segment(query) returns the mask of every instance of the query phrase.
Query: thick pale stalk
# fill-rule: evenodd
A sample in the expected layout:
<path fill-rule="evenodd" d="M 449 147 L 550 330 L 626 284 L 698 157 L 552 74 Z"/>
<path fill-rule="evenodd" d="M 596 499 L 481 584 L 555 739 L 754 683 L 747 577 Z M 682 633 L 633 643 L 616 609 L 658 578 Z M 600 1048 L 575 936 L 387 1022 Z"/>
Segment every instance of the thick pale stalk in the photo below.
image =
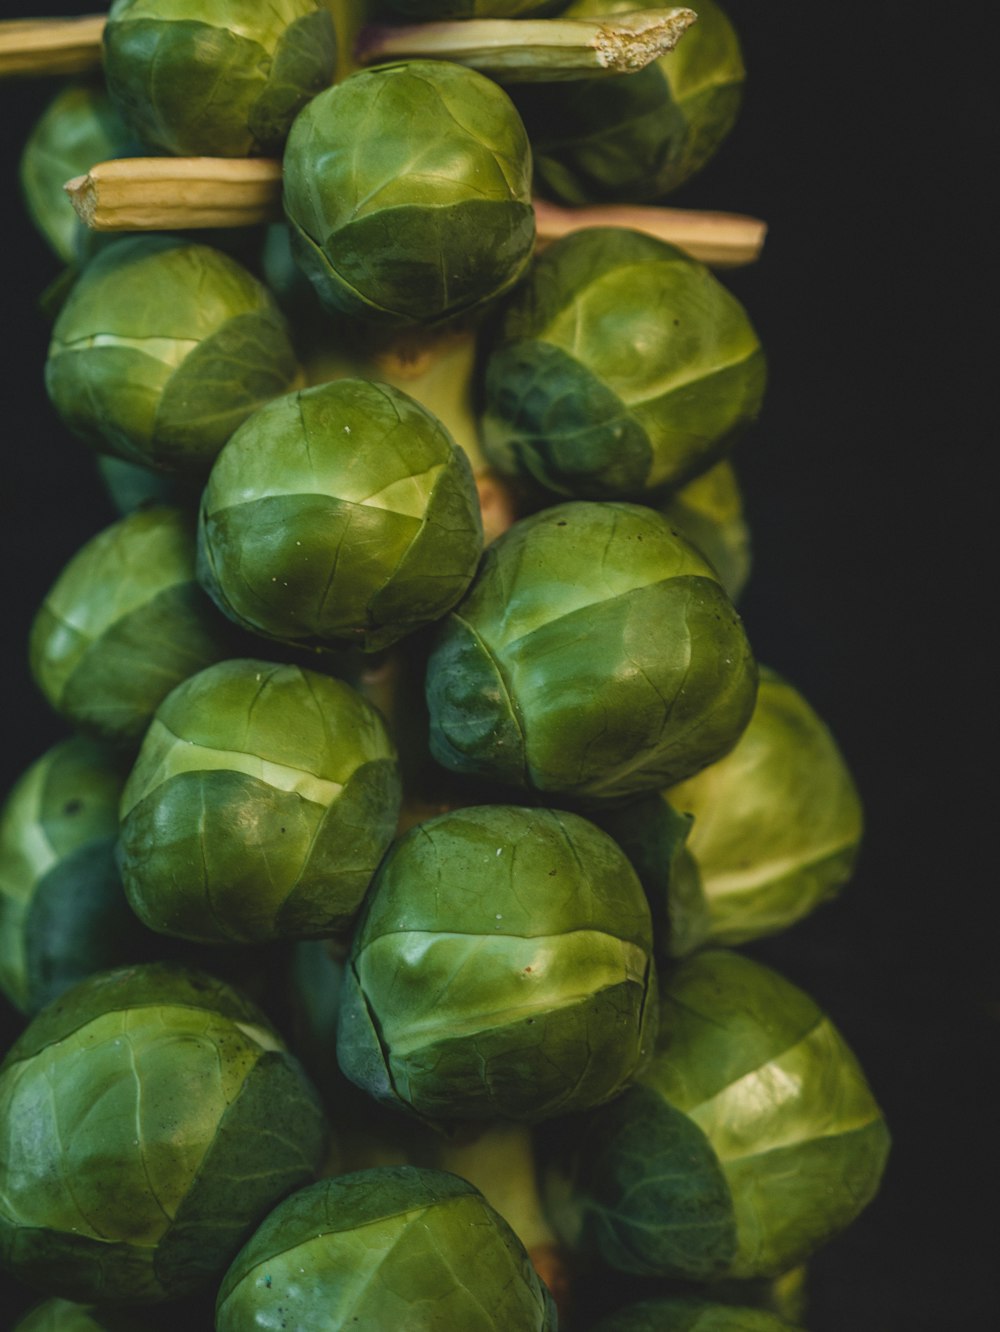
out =
<path fill-rule="evenodd" d="M 636 72 L 673 49 L 697 16 L 688 8 L 657 8 L 592 19 L 495 20 L 489 19 L 426 23 L 403 26 L 369 25 L 360 32 L 355 54 L 360 65 L 415 58 L 452 60 L 487 74 L 504 83 L 549 82 Z"/>
<path fill-rule="evenodd" d="M 532 1132 L 528 1125 L 499 1122 L 469 1136 L 442 1140 L 435 1165 L 458 1175 L 472 1183 L 512 1228 L 528 1252 L 536 1269 L 549 1286 L 561 1315 L 565 1315 L 569 1292 L 567 1263 L 556 1236 L 544 1214 L 538 1189 Z"/>
<path fill-rule="evenodd" d="M 119 159 L 97 164 L 87 174 L 69 181 L 65 186 L 75 210 L 85 224 L 97 231 L 136 231 L 230 227 L 264 223 L 280 217 L 281 161 L 267 159 L 170 158 Z"/>
<path fill-rule="evenodd" d="M 741 214 L 680 209 L 669 207 L 631 205 L 599 205 L 567 209 L 536 198 L 534 202 L 538 244 L 543 245 L 576 231 L 591 227 L 625 227 L 645 233 L 673 244 L 694 258 L 714 267 L 736 267 L 752 263 L 760 257 L 768 226 L 761 220 Z"/>
<path fill-rule="evenodd" d="M 583 78 L 638 70 L 672 49 L 697 16 L 688 8 L 650 8 L 599 19 L 563 20 L 472 20 L 404 25 L 366 25 L 359 30 L 353 57 L 362 65 L 400 59 L 421 58 L 454 60 L 506 82 L 525 82 Z M 0 22 L 0 75 L 62 75 L 100 68 L 104 14 L 73 19 L 49 18 Z M 345 49 L 337 75 L 342 78 L 352 63 Z"/>
<path fill-rule="evenodd" d="M 253 225 L 281 219 L 281 163 L 274 159 L 136 158 L 99 163 L 86 175 L 69 182 L 66 187 L 78 216 L 96 231 L 131 231 L 183 229 Z M 767 231 L 766 223 L 746 215 L 648 206 L 616 205 L 563 208 L 541 200 L 534 200 L 538 241 L 541 246 L 575 231 L 594 226 L 630 227 L 670 242 L 699 260 L 718 267 L 733 267 L 751 263 L 759 257 Z"/>
<path fill-rule="evenodd" d="M 102 35 L 106 19 L 103 14 L 73 18 L 14 19 L 0 22 L 0 76 L 59 76 L 75 74 L 99 68 L 101 63 Z"/>

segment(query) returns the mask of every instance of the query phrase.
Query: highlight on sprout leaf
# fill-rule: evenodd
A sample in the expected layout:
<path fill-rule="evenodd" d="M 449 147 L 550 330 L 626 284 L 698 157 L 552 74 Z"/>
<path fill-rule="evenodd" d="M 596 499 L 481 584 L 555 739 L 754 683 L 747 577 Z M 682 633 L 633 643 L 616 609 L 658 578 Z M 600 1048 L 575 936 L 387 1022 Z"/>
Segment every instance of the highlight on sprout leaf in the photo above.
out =
<path fill-rule="evenodd" d="M 585 499 L 653 498 L 684 485 L 720 459 L 755 418 L 762 401 L 767 371 L 760 343 L 744 309 L 708 269 L 667 243 L 625 228 L 595 227 L 568 235 L 545 250 L 506 305 L 485 364 L 485 400 L 482 424 L 484 450 L 501 473 L 528 475 L 553 492 Z"/>
<path fill-rule="evenodd" d="M 250 659 L 225 661 L 196 675 L 170 693 L 152 721 L 122 795 L 119 858 L 126 892 L 134 910 L 152 930 L 196 941 L 250 943 L 331 936 L 349 927 L 375 870 L 394 833 L 400 800 L 397 757 L 379 712 L 347 684 L 317 672 Z"/>
<path fill-rule="evenodd" d="M 196 541 L 193 518 L 175 507 L 159 506 L 137 510 L 96 535 L 64 566 L 33 620 L 30 639 L 30 663 L 33 677 L 50 705 L 78 729 L 125 749 L 136 747 L 157 707 L 173 687 L 197 671 L 231 654 L 233 633 L 227 621 L 216 612 L 195 578 Z"/>
<path fill-rule="evenodd" d="M 507 1119 L 537 1121 L 606 1101 L 624 1088 L 652 1037 L 656 1011 L 651 925 L 641 886 L 615 842 L 591 824 L 574 814 L 508 806 L 481 806 L 447 813 L 416 826 L 393 846 L 376 877 L 354 940 L 341 1000 L 336 1051 L 343 1072 L 377 1099 L 432 1121 Z"/>
<path fill-rule="evenodd" d="M 431 752 L 447 768 L 519 787 L 594 802 L 629 798 L 692 775 L 730 750 L 749 720 L 756 691 L 756 667 L 741 623 L 710 565 L 649 507 L 628 504 L 575 502 L 556 506 L 516 523 L 488 548 L 468 593 L 438 629 L 427 672 Z"/>
<path fill-rule="evenodd" d="M 207 975 L 160 964 L 100 973 L 43 1009 L 10 1050 L 0 1069 L 0 1257 L 9 1273 L 49 1294 L 83 1303 L 142 1304 L 174 1299 L 217 1282 L 245 1235 L 283 1195 L 314 1178 L 328 1132 L 316 1094 L 270 1024 L 239 992 Z"/>
<path fill-rule="evenodd" d="M 239 0 L 113 0 L 104 32 L 104 70 L 110 94 L 123 117 L 142 141 L 176 155 L 239 157 L 280 151 L 292 121 L 308 100 L 331 83 L 336 59 L 336 43 L 330 12 L 317 0 L 268 0 L 268 4 L 248 4 Z"/>
<path fill-rule="evenodd" d="M 315 98 L 295 121 L 284 157 L 284 207 L 291 226 L 295 256 L 330 309 L 387 324 L 431 324 L 471 312 L 508 289 L 523 272 L 534 246 L 530 150 L 523 126 L 507 94 L 484 76 L 456 64 L 434 61 L 397 62 L 357 73 Z"/>
<path fill-rule="evenodd" d="M 209 247 L 160 234 L 115 240 L 94 259 L 73 288 L 55 324 L 46 367 L 46 385 L 51 402 L 66 425 L 95 448 L 161 471 L 202 478 L 228 437 L 253 411 L 288 388 L 298 369 L 283 316 L 266 288 L 235 260 Z"/>

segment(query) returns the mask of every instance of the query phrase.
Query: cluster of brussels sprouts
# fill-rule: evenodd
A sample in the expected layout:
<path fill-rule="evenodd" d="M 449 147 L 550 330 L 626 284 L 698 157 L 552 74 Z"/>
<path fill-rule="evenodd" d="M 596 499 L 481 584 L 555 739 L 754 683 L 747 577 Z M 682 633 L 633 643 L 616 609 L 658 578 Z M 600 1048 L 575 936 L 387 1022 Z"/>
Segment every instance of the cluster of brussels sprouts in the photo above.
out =
<path fill-rule="evenodd" d="M 678 49 L 642 73 L 507 92 L 486 77 L 447 61 L 406 61 L 345 73 L 349 6 L 312 0 L 114 0 L 105 33 L 106 84 L 61 91 L 27 142 L 22 175 L 31 213 L 73 274 L 53 328 L 45 384 L 61 421 L 96 450 L 122 514 L 71 559 L 38 610 L 29 645 L 37 686 L 75 732 L 25 772 L 0 814 L 0 986 L 28 1022 L 0 1068 L 0 1262 L 47 1297 L 18 1327 L 141 1329 L 215 1318 L 215 1328 L 556 1329 L 778 1330 L 799 1319 L 797 1269 L 874 1196 L 889 1144 L 881 1113 L 847 1044 L 808 995 L 731 948 L 787 928 L 838 891 L 853 869 L 863 818 L 851 776 L 825 724 L 791 685 L 755 661 L 735 603 L 748 573 L 748 537 L 728 452 L 761 408 L 766 366 L 751 320 L 714 275 L 671 245 L 620 227 L 581 230 L 535 256 L 531 184 L 566 201 L 658 199 L 706 163 L 734 121 L 743 73 L 736 33 L 713 2 Z M 148 154 L 284 154 L 286 222 L 266 235 L 142 236 L 92 242 L 62 208 L 61 181 L 135 148 Z M 618 13 L 622 0 L 385 0 L 396 21 Z M 630 1307 L 607 1311 L 571 1286 L 609 1271 L 646 1278 Z"/>

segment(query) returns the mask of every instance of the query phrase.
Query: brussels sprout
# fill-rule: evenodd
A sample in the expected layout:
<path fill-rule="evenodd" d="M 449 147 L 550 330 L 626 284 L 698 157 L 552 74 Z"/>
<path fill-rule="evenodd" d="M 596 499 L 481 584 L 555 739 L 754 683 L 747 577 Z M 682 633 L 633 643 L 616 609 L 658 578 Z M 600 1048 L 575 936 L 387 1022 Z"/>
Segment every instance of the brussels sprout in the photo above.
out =
<path fill-rule="evenodd" d="M 292 1332 L 332 1332 L 356 1324 L 364 1328 L 404 1328 L 411 1332 L 458 1328 L 465 1332 L 556 1332 L 556 1315 L 550 1296 L 532 1268 L 526 1252 L 506 1224 L 471 1185 L 447 1173 L 404 1166 L 359 1172 L 305 1188 L 275 1209 L 233 1262 L 218 1293 L 216 1332 L 241 1332 L 250 1327 L 285 1326 Z"/>
<path fill-rule="evenodd" d="M 848 768 L 829 730 L 801 694 L 772 671 L 762 670 L 754 715 L 732 753 L 693 778 L 663 793 L 665 799 L 695 820 L 686 845 L 697 869 L 680 894 L 671 895 L 660 874 L 651 896 L 655 912 L 667 906 L 671 922 L 672 951 L 678 955 L 704 943 L 739 944 L 786 929 L 835 894 L 850 876 L 859 848 L 863 822 L 862 806 Z"/>
<path fill-rule="evenodd" d="M 394 832 L 401 797 L 394 751 L 378 712 L 347 684 L 315 672 L 251 660 L 221 662 L 186 681 L 167 697 L 151 724 L 122 796 L 119 856 L 125 890 L 136 913 L 153 930 L 201 942 L 255 942 L 332 935 L 348 925 Z"/>
<path fill-rule="evenodd" d="M 64 187 L 68 180 L 86 173 L 96 163 L 138 152 L 133 138 L 116 113 L 103 87 L 84 83 L 65 86 L 48 105 L 27 140 L 20 162 L 20 179 L 29 215 L 56 254 L 69 265 L 94 250 L 99 236 L 79 221 Z"/>
<path fill-rule="evenodd" d="M 486 366 L 483 444 L 488 457 L 502 473 L 530 475 L 551 491 L 583 498 L 636 498 L 684 484 L 716 461 L 759 410 L 766 376 L 763 351 L 743 308 L 706 268 L 667 243 L 623 228 L 590 228 L 565 237 L 545 250 L 507 307 Z"/>
<path fill-rule="evenodd" d="M 205 588 L 231 619 L 261 634 L 292 643 L 356 643 L 368 652 L 382 648 L 449 611 L 470 584 L 483 545 L 478 496 L 468 461 L 438 421 L 406 395 L 390 387 L 358 380 L 342 380 L 281 398 L 261 410 L 238 430 L 217 460 L 202 501 L 198 571 Z"/>
<path fill-rule="evenodd" d="M 357 73 L 313 100 L 293 125 L 284 159 L 284 201 L 297 259 L 329 308 L 378 322 L 429 324 L 473 310 L 513 285 L 528 262 L 534 242 L 530 149 L 522 124 L 506 94 L 485 76 L 448 62 L 418 61 L 386 65 Z"/>
<path fill-rule="evenodd" d="M 652 510 L 639 505 L 576 503 L 558 505 L 517 523 L 488 548 L 468 595 L 442 624 L 427 670 L 431 752 L 444 766 L 524 787 L 592 799 L 625 798 L 684 779 L 729 751 L 750 718 L 756 687 L 756 668 L 740 622 L 709 565 Z"/>
<path fill-rule="evenodd" d="M 331 82 L 336 59 L 336 45 L 331 15 L 318 0 L 268 0 L 267 4 L 248 4 L 243 0 L 113 0 L 104 33 L 104 68 L 109 90 L 123 117 L 144 141 L 176 154 L 236 157 L 279 151 L 293 120 L 308 100 Z"/>
<path fill-rule="evenodd" d="M 576 1122 L 560 1122 L 549 1183 L 552 1218 L 567 1242 L 595 1252 L 614 1268 L 631 1273 L 702 1280 L 776 1275 L 794 1266 L 853 1221 L 877 1191 L 889 1146 L 887 1128 L 857 1062 L 835 1028 L 808 996 L 772 971 L 737 954 L 709 950 L 683 962 L 661 992 L 661 1026 L 655 1055 L 622 1097 Z"/>
<path fill-rule="evenodd" d="M 152 1332 L 152 1326 L 148 1321 L 117 1311 L 104 1310 L 58 1299 L 51 1299 L 38 1306 L 16 1324 L 14 1332 Z"/>
<path fill-rule="evenodd" d="M 536 172 L 544 190 L 572 205 L 603 201 L 638 202 L 655 199 L 677 188 L 709 161 L 734 126 L 740 108 L 745 72 L 738 37 L 727 17 L 713 0 L 701 0 L 697 5 L 698 20 L 675 49 L 638 72 L 570 83 L 540 84 L 516 90 L 514 97 L 533 145 Z M 565 12 L 565 18 L 591 18 L 636 10 L 638 0 L 575 0 Z"/>
<path fill-rule="evenodd" d="M 677 530 L 710 561 L 731 600 L 736 603 L 749 577 L 751 561 L 750 534 L 744 517 L 742 499 L 735 473 L 729 461 L 722 461 L 688 483 L 674 495 L 662 511 L 671 526 Z"/>
<path fill-rule="evenodd" d="M 196 537 L 193 519 L 173 507 L 156 507 L 132 513 L 93 537 L 63 569 L 34 618 L 30 640 L 31 673 L 51 706 L 79 729 L 125 747 L 137 745 L 159 703 L 175 685 L 202 668 L 230 655 L 233 634 L 228 623 L 217 614 L 195 578 Z"/>
<path fill-rule="evenodd" d="M 312 1179 L 324 1145 L 326 1127 L 315 1093 L 262 1014 L 238 992 L 204 974 L 152 965 L 101 974 L 72 989 L 33 1020 L 0 1068 L 0 1257 L 14 1275 L 55 1295 L 80 1302 L 150 1303 L 177 1297 L 217 1280 L 250 1230 L 282 1196 Z"/>
<path fill-rule="evenodd" d="M 634 1071 L 655 1023 L 655 989 L 651 961 L 651 924 L 641 886 L 614 841 L 577 815 L 501 806 L 484 806 L 451 812 L 417 826 L 395 844 L 378 873 L 354 940 L 343 992 L 337 1042 L 338 1060 L 347 1076 L 378 1099 L 432 1120 L 491 1119 L 538 1120 L 603 1102 L 619 1092 Z"/>
<path fill-rule="evenodd" d="M 715 1303 L 700 1299 L 679 1297 L 644 1300 L 603 1319 L 592 1327 L 592 1332 L 796 1332 L 791 1325 L 769 1313 L 752 1308 Z"/>
<path fill-rule="evenodd" d="M 0 813 L 0 987 L 17 1008 L 30 1015 L 91 973 L 143 956 L 143 932 L 128 905 L 114 861 L 114 849 L 118 833 L 118 805 L 125 774 L 107 752 L 86 739 L 76 738 L 57 744 L 31 766 L 15 786 Z"/>
<path fill-rule="evenodd" d="M 239 263 L 214 249 L 163 235 L 118 239 L 93 260 L 71 292 L 55 324 L 46 367 L 46 386 L 54 407 L 69 428 L 102 452 L 109 452 L 165 472 L 202 477 L 233 430 L 263 403 L 287 390 L 298 370 L 284 320 L 268 291 Z"/>

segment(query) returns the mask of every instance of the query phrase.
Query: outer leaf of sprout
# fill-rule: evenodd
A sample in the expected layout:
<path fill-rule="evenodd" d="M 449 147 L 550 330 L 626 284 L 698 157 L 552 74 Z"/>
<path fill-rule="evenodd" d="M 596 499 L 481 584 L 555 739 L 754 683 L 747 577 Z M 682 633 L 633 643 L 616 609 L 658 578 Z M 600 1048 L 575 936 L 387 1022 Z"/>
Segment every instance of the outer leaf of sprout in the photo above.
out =
<path fill-rule="evenodd" d="M 193 519 L 177 509 L 164 506 L 136 511 L 92 538 L 65 567 L 48 593 L 33 622 L 30 642 L 31 672 L 51 706 L 79 729 L 125 748 L 137 745 L 159 704 L 173 687 L 199 670 L 231 654 L 233 636 L 227 622 L 216 613 L 195 579 L 195 529 Z"/>
<path fill-rule="evenodd" d="M 206 474 L 216 454 L 236 427 L 264 402 L 284 391 L 298 371 L 284 320 L 266 289 L 239 263 L 218 251 L 160 235 L 117 240 L 95 258 L 72 290 L 55 324 L 46 370 L 46 385 L 55 409 L 70 428 L 98 449 L 162 471 L 198 477 Z"/>
<path fill-rule="evenodd" d="M 104 64 L 109 90 L 120 112 L 141 139 L 174 154 L 240 157 L 279 150 L 295 117 L 308 100 L 331 82 L 336 60 L 336 45 L 330 13 L 316 0 L 272 0 L 267 5 L 249 6 L 236 0 L 114 0 L 104 34 Z"/>
<path fill-rule="evenodd" d="M 467 589 L 483 546 L 479 504 L 469 464 L 440 423 L 410 397 L 386 385 L 357 380 L 341 380 L 274 401 L 241 427 L 219 457 L 203 497 L 198 571 L 207 590 L 233 620 L 259 633 L 291 643 L 356 643 L 368 651 L 386 646 L 447 612 Z"/>
<path fill-rule="evenodd" d="M 363 1171 L 305 1188 L 276 1209 L 237 1256 L 218 1291 L 216 1329 L 229 1332 L 286 1318 L 294 1326 L 327 1329 L 349 1326 L 352 1318 L 367 1327 L 448 1327 L 470 1332 L 499 1332 L 515 1328 L 531 1332 L 555 1332 L 555 1313 L 548 1293 L 534 1272 L 525 1251 L 507 1225 L 472 1186 L 448 1173 L 405 1166 Z"/>
<path fill-rule="evenodd" d="M 134 139 L 121 121 L 102 87 L 77 82 L 62 89 L 53 99 L 35 125 L 25 145 L 20 164 L 21 183 L 30 216 L 55 252 L 68 265 L 93 249 L 96 236 L 81 224 L 64 189 L 65 182 L 88 171 L 95 163 L 137 152 Z"/>
<path fill-rule="evenodd" d="M 154 930 L 204 942 L 248 942 L 329 936 L 348 926 L 395 828 L 401 794 L 395 753 L 378 712 L 348 685 L 318 673 L 251 660 L 221 662 L 174 689 L 157 712 L 123 793 L 120 861 L 126 892 L 139 917 Z"/>
<path fill-rule="evenodd" d="M 387 324 L 430 324 L 468 312 L 510 287 L 528 263 L 534 240 L 534 216 L 530 201 L 530 149 L 520 121 L 507 95 L 486 77 L 447 62 L 417 61 L 387 65 L 357 73 L 313 100 L 293 125 L 284 159 L 285 209 L 292 227 L 296 257 L 324 301 L 334 310 Z"/>
<path fill-rule="evenodd" d="M 673 973 L 661 991 L 661 1027 L 655 1054 L 626 1095 L 555 1136 L 551 1192 L 554 1220 L 567 1242 L 577 1243 L 625 1272 L 701 1280 L 773 1276 L 793 1268 L 849 1224 L 873 1197 L 879 1185 L 889 1143 L 885 1122 L 855 1059 L 836 1030 L 808 996 L 775 973 L 737 954 L 708 950 L 687 960 Z"/>
<path fill-rule="evenodd" d="M 431 716 L 431 750 L 446 767 L 518 786 L 596 801 L 627 798 L 657 788 L 663 773 L 698 770 L 730 749 L 751 715 L 757 674 L 741 625 L 709 565 L 652 510 L 637 505 L 576 503 L 554 507 L 516 524 L 489 547 L 467 596 L 442 625 L 428 666 L 427 693 Z"/>
<path fill-rule="evenodd" d="M 125 776 L 120 764 L 106 750 L 83 738 L 74 738 L 57 744 L 30 767 L 13 789 L 0 814 L 0 987 L 22 1012 L 32 1014 L 89 974 L 143 955 L 142 932 L 125 899 L 113 856 L 118 833 L 118 803 Z"/>
<path fill-rule="evenodd" d="M 663 793 L 665 800 L 694 819 L 687 847 L 697 866 L 697 893 L 675 903 L 665 890 L 675 941 L 671 949 L 678 955 L 705 941 L 733 946 L 786 929 L 836 894 L 850 876 L 859 850 L 863 821 L 862 807 L 851 774 L 828 728 L 799 692 L 773 672 L 763 669 L 753 718 L 732 753 L 690 780 Z"/>
<path fill-rule="evenodd" d="M 625 1086 L 649 1040 L 656 1007 L 651 1005 L 650 924 L 641 888 L 614 842 L 576 815 L 501 806 L 482 806 L 452 812 L 415 827 L 395 845 L 381 868 L 354 941 L 338 1029 L 338 1059 L 347 1075 L 377 1098 L 432 1120 L 493 1119 L 539 1120 L 609 1099 Z"/>
<path fill-rule="evenodd" d="M 81 1302 L 148 1303 L 183 1295 L 216 1280 L 246 1233 L 281 1196 L 311 1178 L 323 1150 L 325 1126 L 315 1093 L 258 1010 L 235 991 L 208 976 L 149 965 L 100 975 L 80 985 L 43 1010 L 12 1048 L 0 1070 L 3 1134 L 0 1144 L 0 1253 L 9 1271 L 57 1295 Z"/>
<path fill-rule="evenodd" d="M 637 498 L 680 487 L 716 462 L 758 413 L 767 373 L 759 340 L 742 307 L 706 268 L 666 243 L 620 227 L 585 229 L 556 242 L 543 253 L 506 308 L 486 368 L 486 395 L 482 429 L 485 452 L 501 473 L 530 475 L 551 491 L 584 499 Z"/>
<path fill-rule="evenodd" d="M 737 34 L 715 0 L 703 0 L 697 7 L 698 19 L 675 49 L 642 71 L 601 80 L 518 89 L 514 95 L 531 137 L 541 191 L 569 204 L 651 201 L 669 193 L 705 166 L 732 129 L 740 109 L 745 72 Z M 634 10 L 636 0 L 575 0 L 564 13 L 566 18 L 589 18 Z"/>

